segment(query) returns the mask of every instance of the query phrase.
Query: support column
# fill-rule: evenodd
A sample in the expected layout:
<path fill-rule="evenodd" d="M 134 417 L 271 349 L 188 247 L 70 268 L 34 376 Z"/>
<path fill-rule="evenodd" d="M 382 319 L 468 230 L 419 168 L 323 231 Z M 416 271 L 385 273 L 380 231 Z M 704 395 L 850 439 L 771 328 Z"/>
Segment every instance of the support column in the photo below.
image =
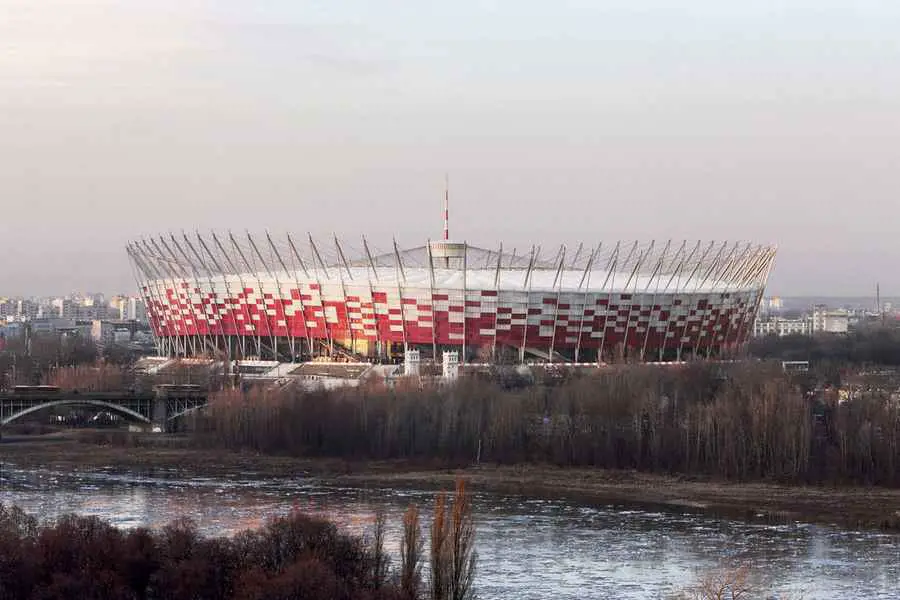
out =
<path fill-rule="evenodd" d="M 173 326 L 172 307 L 169 297 L 165 290 L 166 284 L 165 275 L 162 270 L 160 264 L 161 259 L 146 240 L 142 240 L 144 251 L 143 255 L 152 267 L 154 274 L 153 284 L 156 289 L 157 303 L 162 313 L 161 317 L 165 331 L 161 332 L 167 343 L 168 348 L 166 354 L 177 359 L 178 351 L 177 328 Z M 157 314 L 158 320 L 161 315 Z"/>
<path fill-rule="evenodd" d="M 397 278 L 397 289 L 400 308 L 401 327 L 404 349 L 404 355 L 409 350 L 409 346 L 407 336 L 406 329 L 405 306 L 403 300 L 403 288 L 401 284 L 406 282 L 405 273 L 399 248 L 395 238 L 393 244 L 396 266 L 399 275 Z M 389 312 L 389 317 L 388 321 L 390 324 L 390 308 L 388 308 Z"/>
<path fill-rule="evenodd" d="M 235 329 L 235 340 L 239 347 L 235 350 L 239 350 L 241 359 L 245 358 L 245 350 L 244 331 L 239 324 L 233 302 L 239 300 L 232 293 L 227 277 L 227 273 L 209 247 L 199 232 L 196 235 L 199 243 L 211 260 L 219 275 L 222 279 L 222 284 L 225 295 L 224 302 L 221 303 L 229 314 Z M 226 334 L 224 326 L 222 326 L 223 338 L 228 349 L 227 353 L 229 362 L 233 359 L 231 348 L 231 338 Z M 213 233 L 213 237 L 218 247 L 220 247 L 216 239 Z M 217 302 L 217 311 L 219 303 L 221 302 Z M 218 300 L 218 290 L 216 293 Z M 210 278 L 212 282 L 211 274 Z"/>
<path fill-rule="evenodd" d="M 601 326 L 601 334 L 597 357 L 598 364 L 604 362 L 603 353 L 605 345 L 607 332 L 607 324 L 609 317 L 609 308 L 613 295 L 612 291 L 615 286 L 615 272 L 618 267 L 618 260 L 621 244 L 621 242 L 617 242 L 615 247 L 608 260 L 606 266 L 606 276 L 603 284 L 600 289 L 601 294 L 605 289 L 607 293 L 607 303 L 604 309 L 604 314 Z M 606 288 L 609 284 L 609 289 Z"/>
<path fill-rule="evenodd" d="M 132 266 L 139 292 L 145 305 L 145 309 L 151 328 L 158 355 L 162 356 L 164 352 L 165 336 L 157 309 L 159 305 L 150 283 L 155 277 L 151 268 L 144 260 L 143 252 L 136 243 L 128 245 L 128 253 L 132 260 Z M 139 272 L 143 279 L 138 277 Z"/>
<path fill-rule="evenodd" d="M 690 264 L 694 256 L 701 246 L 701 242 L 698 241 L 688 256 L 682 259 L 678 266 L 672 274 L 667 283 L 664 290 L 664 294 L 666 294 L 673 280 L 676 281 L 675 289 L 671 297 L 671 302 L 669 307 L 665 330 L 663 333 L 663 339 L 659 351 L 659 361 L 664 362 L 665 352 L 668 341 L 668 336 L 670 325 L 676 317 L 676 304 L 681 283 L 681 273 L 685 265 Z"/>
<path fill-rule="evenodd" d="M 168 399 L 167 394 L 164 390 L 157 388 L 155 391 L 155 396 L 153 402 L 151 416 L 151 423 L 153 431 L 163 433 L 167 432 L 167 405 Z"/>
<path fill-rule="evenodd" d="M 240 270 L 231 259 L 230 254 L 227 252 L 215 233 L 212 233 L 212 238 L 221 255 L 225 260 L 238 280 L 241 290 L 233 300 L 238 301 L 243 319 L 239 333 L 242 353 L 241 360 L 246 359 L 246 341 L 249 324 L 250 332 L 254 331 L 246 299 L 246 285 Z M 223 271 L 223 278 L 227 277 Z"/>
<path fill-rule="evenodd" d="M 362 241 L 368 263 L 372 270 L 372 275 L 367 277 L 370 295 L 369 299 L 371 303 L 371 314 L 374 321 L 374 329 L 376 341 L 376 362 L 381 362 L 383 358 L 382 354 L 384 351 L 379 328 L 377 309 L 375 305 L 375 293 L 372 280 L 378 281 L 378 274 L 376 265 L 369 248 L 364 235 Z M 434 321 L 433 298 L 432 296 L 432 334 L 434 337 Z"/>
<path fill-rule="evenodd" d="M 496 294 L 495 299 L 493 331 L 491 354 L 492 359 L 495 363 L 497 359 L 496 353 L 497 339 L 497 325 L 500 303 L 500 275 L 502 264 L 503 247 L 501 242 L 499 248 L 497 258 L 497 263 L 495 271 L 494 284 L 494 289 Z"/>
<path fill-rule="evenodd" d="M 316 284 L 318 287 L 319 305 L 321 309 L 328 344 L 329 358 L 333 359 L 334 353 L 334 342 L 331 328 L 328 321 L 328 317 L 324 301 L 325 297 L 321 279 L 318 274 L 320 268 L 326 280 L 330 280 L 330 276 L 328 270 L 310 233 L 308 231 L 308 239 L 313 257 L 314 270 L 316 274 Z"/>
<path fill-rule="evenodd" d="M 549 363 L 553 364 L 553 357 L 555 350 L 555 342 L 559 313 L 559 304 L 561 297 L 562 278 L 566 252 L 566 248 L 563 244 L 560 250 L 558 267 L 552 287 L 556 289 L 556 293 L 554 309 L 554 316 L 551 334 L 551 339 L 548 357 Z"/>
<path fill-rule="evenodd" d="M 665 269 L 664 265 L 672 242 L 669 239 L 663 251 L 658 258 L 658 261 L 654 270 L 644 289 L 643 295 L 646 296 L 655 278 L 656 284 L 651 298 L 649 314 L 644 337 L 639 353 L 639 357 L 642 362 L 645 360 L 645 353 L 651 331 L 654 329 L 653 325 L 654 309 L 659 291 L 661 277 Z M 673 263 L 684 248 L 686 240 L 674 256 Z M 640 323 L 640 316 L 638 321 Z"/>
<path fill-rule="evenodd" d="M 655 245 L 655 240 L 652 240 L 648 248 L 644 251 L 640 253 L 637 261 L 624 288 L 627 292 L 633 281 L 633 286 L 625 328 L 623 339 L 623 351 L 628 356 L 629 362 L 632 357 L 627 346 L 627 342 L 631 325 L 631 319 L 636 298 L 638 294 L 638 277 L 643 264 L 653 252 Z M 642 291 L 640 303 L 638 303 L 639 309 L 638 318 L 634 326 L 635 334 L 638 334 L 637 329 L 640 322 L 640 313 L 643 307 L 643 298 L 645 294 Z"/>
<path fill-rule="evenodd" d="M 203 353 L 214 357 L 213 352 L 210 352 L 210 348 L 214 348 L 216 343 L 212 339 L 209 321 L 202 295 L 202 285 L 200 281 L 199 269 L 178 242 L 174 234 L 169 234 L 173 245 L 185 262 L 186 271 L 188 269 L 193 277 L 195 291 L 191 294 L 188 294 L 191 311 L 198 338 L 202 341 Z M 205 324 L 206 333 L 201 333 L 200 328 L 201 318 Z M 194 295 L 199 296 L 199 301 L 200 307 L 198 309 L 193 300 Z"/>
<path fill-rule="evenodd" d="M 584 286 L 578 329 L 574 358 L 576 364 L 580 362 L 580 352 L 588 300 L 590 289 L 590 278 L 594 260 L 595 258 L 602 249 L 602 240 L 596 248 L 592 250 L 581 278 L 579 285 L 579 290 Z M 596 312 L 596 302 L 595 304 L 594 313 Z"/>
<path fill-rule="evenodd" d="M 207 281 L 209 286 L 209 308 L 213 315 L 212 324 L 215 328 L 215 346 L 218 354 L 224 351 L 223 345 L 227 345 L 227 340 L 223 340 L 224 334 L 224 329 L 222 323 L 222 316 L 219 312 L 219 297 L 214 283 L 211 269 L 192 243 L 187 235 L 183 231 L 182 236 L 186 245 L 205 272 L 207 277 Z"/>
<path fill-rule="evenodd" d="M 525 363 L 525 353 L 527 341 L 528 323 L 530 308 L 531 274 L 540 251 L 538 247 L 537 251 L 532 245 L 531 255 L 523 284 L 526 299 L 525 304 L 525 317 L 523 327 L 523 337 L 520 349 L 520 363 Z"/>
<path fill-rule="evenodd" d="M 298 295 L 298 300 L 301 310 L 301 315 L 306 336 L 308 349 L 310 354 L 310 358 L 313 358 L 314 353 L 312 333 L 307 318 L 306 307 L 302 299 L 302 293 L 297 268 L 298 265 L 302 269 L 307 280 L 307 288 L 311 277 L 305 263 L 299 253 L 289 233 L 286 235 L 292 254 L 292 264 L 295 283 Z M 276 255 L 281 256 L 276 251 Z M 301 359 L 302 357 L 302 348 L 301 350 Z M 293 263 L 296 259 L 296 264 Z M 273 250 L 275 248 L 273 243 Z"/>
<path fill-rule="evenodd" d="M 462 350 L 461 363 L 466 365 L 467 330 L 468 332 L 467 323 L 467 307 L 467 269 L 468 247 L 467 242 L 463 242 L 463 262 L 462 266 L 463 272 L 463 331 Z"/>
<path fill-rule="evenodd" d="M 710 265 L 702 279 L 694 282 L 693 292 L 695 296 L 700 287 L 705 283 L 709 276 L 718 265 L 722 253 L 727 246 L 727 242 L 723 242 L 711 265 Z M 688 313 L 685 318 L 685 323 L 679 343 L 677 358 L 680 362 L 683 349 L 684 339 L 686 336 L 689 324 L 688 319 L 690 316 L 688 308 Z M 714 243 L 711 243 L 707 250 L 701 258 L 698 264 L 687 279 L 688 284 L 693 279 L 697 271 L 706 261 L 708 252 L 714 247 Z M 702 329 L 702 318 L 698 330 L 698 345 Z M 696 355 L 696 347 L 694 353 Z"/>

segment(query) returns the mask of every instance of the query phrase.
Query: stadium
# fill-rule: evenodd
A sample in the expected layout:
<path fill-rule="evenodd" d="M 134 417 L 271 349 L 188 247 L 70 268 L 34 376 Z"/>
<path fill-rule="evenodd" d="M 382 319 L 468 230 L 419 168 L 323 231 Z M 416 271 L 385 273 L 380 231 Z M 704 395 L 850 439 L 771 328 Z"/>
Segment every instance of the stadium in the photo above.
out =
<path fill-rule="evenodd" d="M 318 243 L 310 237 L 220 234 L 165 235 L 129 243 L 127 249 L 161 356 L 277 361 L 342 360 L 364 362 L 397 362 L 411 349 L 425 360 L 439 361 L 444 352 L 458 352 L 459 362 L 559 362 L 592 363 L 617 360 L 676 361 L 695 356 L 714 357 L 730 356 L 747 342 L 776 252 L 772 246 L 722 242 L 622 242 L 559 248 L 489 249 L 448 240 L 446 224 L 443 239 L 403 250 L 396 242 L 380 252 L 362 238 L 357 247 L 335 239 Z"/>

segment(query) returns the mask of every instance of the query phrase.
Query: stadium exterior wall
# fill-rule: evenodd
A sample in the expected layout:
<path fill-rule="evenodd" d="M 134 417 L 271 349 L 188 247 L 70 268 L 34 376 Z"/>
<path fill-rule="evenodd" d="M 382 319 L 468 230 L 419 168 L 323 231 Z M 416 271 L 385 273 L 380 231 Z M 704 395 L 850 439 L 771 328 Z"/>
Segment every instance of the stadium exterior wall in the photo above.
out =
<path fill-rule="evenodd" d="M 336 239 L 331 257 L 310 238 L 308 251 L 302 255 L 289 235 L 285 246 L 266 235 L 260 245 L 250 236 L 240 242 L 233 235 L 213 236 L 171 236 L 130 244 L 128 249 L 160 353 L 168 356 L 225 355 L 234 358 L 297 360 L 340 352 L 370 359 L 389 359 L 414 346 L 437 357 L 443 348 L 461 349 L 463 359 L 521 361 L 528 358 L 582 362 L 625 356 L 642 361 L 681 360 L 690 355 L 719 356 L 738 350 L 748 340 L 776 251 L 771 247 L 740 244 L 616 244 L 603 251 L 601 245 L 567 260 L 564 246 L 551 259 L 541 260 L 539 248 L 520 256 L 458 244 L 429 244 L 409 250 L 373 254 L 365 240 L 358 258 L 350 258 Z"/>

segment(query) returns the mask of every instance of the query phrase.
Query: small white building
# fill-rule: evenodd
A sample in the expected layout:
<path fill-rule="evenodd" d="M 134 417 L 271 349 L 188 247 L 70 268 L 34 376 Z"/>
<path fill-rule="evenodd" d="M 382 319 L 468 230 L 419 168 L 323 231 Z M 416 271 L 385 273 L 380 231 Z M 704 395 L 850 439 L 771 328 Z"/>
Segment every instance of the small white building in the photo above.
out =
<path fill-rule="evenodd" d="M 420 375 L 420 354 L 419 350 L 407 349 L 404 356 L 404 373 L 406 376 L 417 377 Z"/>
<path fill-rule="evenodd" d="M 458 379 L 459 369 L 459 351 L 444 351 L 442 355 L 442 372 L 443 378 L 447 381 L 452 381 Z"/>

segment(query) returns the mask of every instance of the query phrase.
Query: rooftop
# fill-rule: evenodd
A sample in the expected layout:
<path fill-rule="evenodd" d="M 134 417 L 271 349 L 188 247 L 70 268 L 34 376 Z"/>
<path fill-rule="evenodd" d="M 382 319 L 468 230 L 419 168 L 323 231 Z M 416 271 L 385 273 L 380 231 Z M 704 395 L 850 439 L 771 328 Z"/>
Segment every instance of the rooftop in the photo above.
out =
<path fill-rule="evenodd" d="M 573 290 L 646 292 L 663 291 L 727 291 L 758 288 L 764 284 L 775 254 L 774 247 L 747 243 L 709 242 L 619 242 L 587 248 L 583 243 L 574 248 L 563 246 L 551 251 L 537 247 L 522 250 L 504 250 L 502 245 L 495 250 L 458 243 L 459 254 L 449 258 L 434 255 L 435 245 L 424 245 L 402 250 L 398 247 L 380 253 L 363 239 L 362 248 L 334 241 L 330 244 L 318 244 L 310 240 L 304 253 L 289 235 L 279 242 L 267 235 L 258 238 L 196 234 L 132 243 L 128 250 L 136 269 L 149 281 L 194 281 L 204 287 L 230 284 L 248 284 L 266 281 L 289 285 L 301 281 L 314 281 L 320 284 L 376 283 L 380 286 L 394 286 L 455 289 Z"/>

